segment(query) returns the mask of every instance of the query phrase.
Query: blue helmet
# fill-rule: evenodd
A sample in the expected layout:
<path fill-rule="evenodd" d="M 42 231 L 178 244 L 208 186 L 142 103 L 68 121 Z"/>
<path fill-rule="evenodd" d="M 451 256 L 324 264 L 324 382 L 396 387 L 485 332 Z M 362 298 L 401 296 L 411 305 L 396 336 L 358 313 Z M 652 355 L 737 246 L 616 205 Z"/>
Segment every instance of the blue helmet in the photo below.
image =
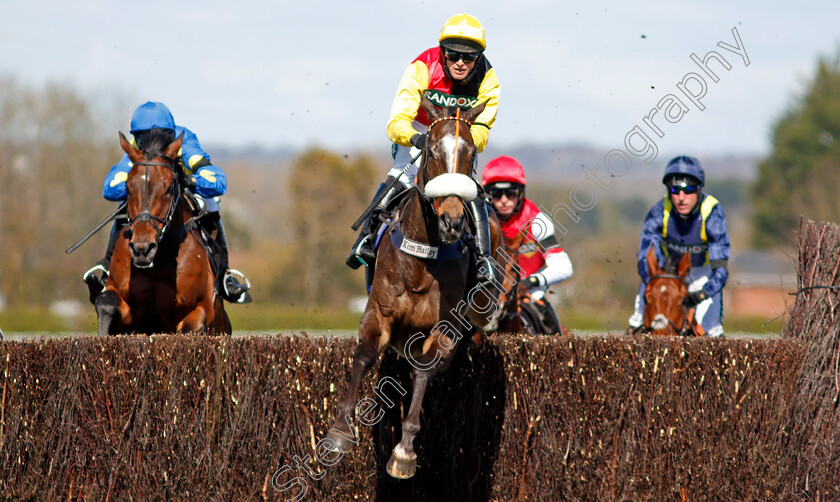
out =
<path fill-rule="evenodd" d="M 131 125 L 130 133 L 135 134 L 136 132 L 148 130 L 155 128 L 168 129 L 175 130 L 175 123 L 173 117 L 169 109 L 162 103 L 149 101 L 137 108 L 132 117 L 130 127 Z"/>
<path fill-rule="evenodd" d="M 667 166 L 662 180 L 664 184 L 669 185 L 669 178 L 689 176 L 697 180 L 699 187 L 703 187 L 705 180 L 705 173 L 699 161 L 695 157 L 679 156 L 672 159 Z"/>

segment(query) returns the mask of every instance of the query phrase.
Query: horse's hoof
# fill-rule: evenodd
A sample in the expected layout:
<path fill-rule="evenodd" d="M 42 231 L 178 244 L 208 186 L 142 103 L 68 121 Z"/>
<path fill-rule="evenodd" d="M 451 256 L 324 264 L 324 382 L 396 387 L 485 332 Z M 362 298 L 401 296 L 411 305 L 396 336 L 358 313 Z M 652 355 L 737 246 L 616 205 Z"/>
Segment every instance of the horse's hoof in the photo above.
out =
<path fill-rule="evenodd" d="M 331 431 L 327 435 L 324 439 L 328 440 L 326 444 L 328 450 L 334 452 L 345 454 L 351 452 L 353 448 L 353 443 L 344 437 Z"/>
<path fill-rule="evenodd" d="M 416 455 L 412 458 L 401 458 L 395 455 L 397 454 L 393 452 L 387 464 L 386 469 L 387 473 L 393 477 L 399 479 L 407 479 L 413 477 L 416 471 Z"/>

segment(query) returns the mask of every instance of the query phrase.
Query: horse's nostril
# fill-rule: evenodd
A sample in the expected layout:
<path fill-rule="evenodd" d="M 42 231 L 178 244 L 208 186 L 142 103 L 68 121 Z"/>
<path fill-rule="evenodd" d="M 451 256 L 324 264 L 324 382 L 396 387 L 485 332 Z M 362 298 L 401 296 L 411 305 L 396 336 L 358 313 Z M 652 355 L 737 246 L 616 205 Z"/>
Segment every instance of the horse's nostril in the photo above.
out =
<path fill-rule="evenodd" d="M 133 255 L 137 257 L 145 257 L 149 256 L 153 253 L 156 248 L 156 243 L 152 242 L 146 243 L 139 243 L 129 242 L 129 246 L 131 250 Z"/>

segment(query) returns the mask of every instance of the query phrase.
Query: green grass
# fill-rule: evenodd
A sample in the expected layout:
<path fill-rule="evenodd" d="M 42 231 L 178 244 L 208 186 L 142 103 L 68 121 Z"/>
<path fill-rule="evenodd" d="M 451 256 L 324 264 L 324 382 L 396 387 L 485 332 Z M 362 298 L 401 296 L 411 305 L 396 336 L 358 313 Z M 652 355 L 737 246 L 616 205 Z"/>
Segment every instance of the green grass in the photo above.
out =
<path fill-rule="evenodd" d="M 627 327 L 627 323 L 630 313 L 626 311 L 617 312 L 613 311 L 596 312 L 567 309 L 560 308 L 557 313 L 561 323 L 573 331 L 595 331 L 619 333 L 623 333 Z M 735 333 L 737 332 L 770 334 L 779 335 L 785 320 L 785 316 L 770 320 L 762 318 L 741 317 L 737 318 L 725 315 L 723 325 L 726 333 Z"/>
<path fill-rule="evenodd" d="M 342 309 L 294 307 L 283 305 L 250 304 L 246 305 L 225 305 L 235 331 L 263 332 L 299 330 L 356 330 L 362 314 Z M 0 329 L 6 332 L 29 332 L 50 333 L 67 332 L 96 333 L 96 318 L 92 305 L 80 317 L 64 318 L 54 314 L 45 308 L 32 307 L 9 309 L 0 312 Z M 573 331 L 595 331 L 619 333 L 626 329 L 627 312 L 600 312 L 560 309 L 558 315 L 562 323 Z M 724 324 L 727 333 L 737 332 L 779 334 L 785 319 L 739 318 L 726 317 Z"/>
<path fill-rule="evenodd" d="M 342 309 L 293 307 L 278 305 L 249 305 L 225 305 L 234 330 L 255 331 L 261 332 L 306 329 L 319 330 L 338 329 L 357 329 L 361 314 Z M 0 312 L 0 328 L 5 332 L 23 332 L 54 333 L 63 332 L 96 333 L 97 323 L 94 309 L 91 305 L 83 314 L 77 317 L 62 317 L 52 313 L 47 308 L 31 307 L 8 309 Z"/>
<path fill-rule="evenodd" d="M 584 331 L 609 332 L 618 333 L 623 332 L 627 327 L 627 323 L 630 313 L 625 311 L 595 311 L 588 309 L 561 308 L 556 312 L 561 323 L 573 332 L 578 331 Z"/>
<path fill-rule="evenodd" d="M 77 331 L 84 332 L 89 331 L 93 332 L 96 328 L 95 314 L 91 305 L 90 313 L 76 318 L 67 318 L 54 314 L 44 307 L 23 307 L 0 311 L 0 328 L 5 332 L 72 332 Z"/>
<path fill-rule="evenodd" d="M 759 333 L 764 333 L 777 335 L 780 334 L 786 318 L 782 317 L 770 320 L 761 318 L 731 318 L 724 317 L 724 327 L 726 332 L 732 333 L 736 332 Z"/>
<path fill-rule="evenodd" d="M 316 330 L 339 329 L 358 329 L 361 314 L 341 309 L 294 307 L 279 305 L 260 305 L 248 304 L 246 305 L 227 305 L 226 308 L 234 330 L 257 331 L 311 329 Z"/>

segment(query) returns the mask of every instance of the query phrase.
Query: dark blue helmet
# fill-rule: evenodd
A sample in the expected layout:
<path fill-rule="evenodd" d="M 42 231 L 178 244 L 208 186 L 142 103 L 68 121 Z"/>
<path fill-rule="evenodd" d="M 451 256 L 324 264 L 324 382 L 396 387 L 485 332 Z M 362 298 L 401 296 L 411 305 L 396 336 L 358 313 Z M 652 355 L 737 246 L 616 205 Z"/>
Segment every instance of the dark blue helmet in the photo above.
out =
<path fill-rule="evenodd" d="M 130 133 L 135 134 L 136 132 L 149 130 L 155 128 L 168 129 L 175 130 L 175 123 L 172 115 L 169 109 L 162 103 L 149 101 L 137 108 L 132 117 Z"/>
<path fill-rule="evenodd" d="M 662 180 L 664 185 L 669 185 L 673 179 L 689 177 L 694 178 L 700 187 L 704 187 L 705 177 L 705 173 L 700 163 L 696 158 L 685 156 L 678 156 L 671 160 L 667 166 Z"/>

